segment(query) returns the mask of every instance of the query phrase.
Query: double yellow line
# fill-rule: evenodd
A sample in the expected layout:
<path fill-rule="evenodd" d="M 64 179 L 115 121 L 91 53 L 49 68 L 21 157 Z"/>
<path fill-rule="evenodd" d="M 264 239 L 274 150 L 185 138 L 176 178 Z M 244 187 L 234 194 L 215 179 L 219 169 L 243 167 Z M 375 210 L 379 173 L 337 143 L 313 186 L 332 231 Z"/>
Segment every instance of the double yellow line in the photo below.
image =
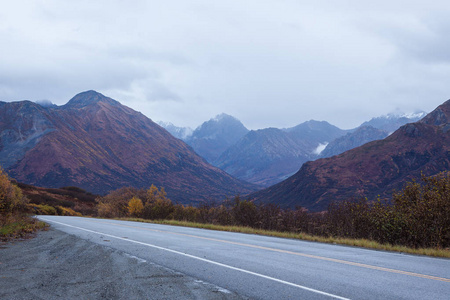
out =
<path fill-rule="evenodd" d="M 188 234 L 179 233 L 168 231 L 153 229 L 142 227 L 120 224 L 111 222 L 99 221 L 95 221 L 95 222 L 114 225 L 124 227 L 147 230 L 148 231 L 158 232 L 162 233 L 188 237 L 205 240 L 247 247 L 265 250 L 275 252 L 310 258 L 338 263 L 348 265 L 381 271 L 428 279 L 446 282 L 450 283 L 450 279 L 441 277 L 434 276 L 411 272 L 381 267 L 365 264 L 359 263 L 338 259 L 331 258 L 308 254 L 273 248 L 243 243 L 224 240 L 220 239 L 204 237 Z"/>

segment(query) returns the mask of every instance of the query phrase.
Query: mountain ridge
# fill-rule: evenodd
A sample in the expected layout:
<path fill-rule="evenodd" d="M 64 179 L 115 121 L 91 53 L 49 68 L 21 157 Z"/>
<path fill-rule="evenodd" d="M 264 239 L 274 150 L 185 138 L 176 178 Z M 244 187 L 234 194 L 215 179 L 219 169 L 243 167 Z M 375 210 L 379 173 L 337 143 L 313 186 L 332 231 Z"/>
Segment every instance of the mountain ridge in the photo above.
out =
<path fill-rule="evenodd" d="M 33 128 L 37 110 L 42 114 L 38 116 L 43 120 L 50 120 L 53 131 L 43 134 L 31 149 L 24 149 L 25 155 L 6 169 L 10 176 L 23 183 L 46 187 L 77 186 L 91 192 L 101 194 L 125 186 L 132 186 L 140 188 L 147 188 L 152 184 L 165 187 L 169 197 L 181 203 L 197 203 L 255 190 L 255 186 L 239 181 L 222 171 L 206 163 L 204 159 L 195 154 L 189 146 L 140 113 L 120 104 L 119 102 L 94 91 L 88 91 L 76 95 L 65 105 L 54 108 L 37 108 L 37 104 L 32 105 L 35 109 L 22 112 L 28 116 L 29 127 Z M 2 134 L 2 143 L 7 140 L 4 127 L 0 127 Z M 24 120 L 20 114 L 12 117 L 15 121 Z M 20 141 L 17 137 L 13 145 L 19 145 Z M 15 129 L 16 136 L 20 129 Z"/>
<path fill-rule="evenodd" d="M 256 192 L 250 195 L 256 202 L 278 204 L 283 207 L 289 207 L 302 206 L 312 211 L 318 211 L 325 210 L 332 201 L 339 201 L 354 198 L 367 197 L 373 201 L 378 195 L 388 199 L 394 190 L 400 190 L 406 181 L 420 178 L 421 174 L 428 176 L 436 174 L 441 171 L 446 171 L 450 169 L 450 126 L 448 122 L 450 118 L 450 99 L 419 121 L 404 125 L 383 140 L 373 141 L 335 156 L 305 163 L 296 174 L 277 184 L 261 191 Z"/>
<path fill-rule="evenodd" d="M 234 145 L 229 148 L 217 159 L 212 163 L 235 177 L 266 187 L 279 182 L 297 171 L 303 163 L 314 158 L 315 156 L 314 152 L 318 145 L 344 133 L 345 132 L 325 121 L 317 121 L 311 120 L 291 128 L 283 129 L 273 128 L 269 128 L 251 131 L 242 138 Z"/>

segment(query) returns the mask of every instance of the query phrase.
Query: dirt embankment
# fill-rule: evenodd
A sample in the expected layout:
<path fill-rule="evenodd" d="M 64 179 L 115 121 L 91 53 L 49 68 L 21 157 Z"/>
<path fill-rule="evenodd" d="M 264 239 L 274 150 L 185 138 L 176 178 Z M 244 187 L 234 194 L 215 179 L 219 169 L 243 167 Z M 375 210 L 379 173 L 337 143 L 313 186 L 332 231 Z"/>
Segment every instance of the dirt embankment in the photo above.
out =
<path fill-rule="evenodd" d="M 116 250 L 95 244 L 55 230 L 51 229 L 40 233 L 34 238 L 0 245 L 0 299 L 243 299 L 235 294 L 211 284 L 206 283 Z"/>

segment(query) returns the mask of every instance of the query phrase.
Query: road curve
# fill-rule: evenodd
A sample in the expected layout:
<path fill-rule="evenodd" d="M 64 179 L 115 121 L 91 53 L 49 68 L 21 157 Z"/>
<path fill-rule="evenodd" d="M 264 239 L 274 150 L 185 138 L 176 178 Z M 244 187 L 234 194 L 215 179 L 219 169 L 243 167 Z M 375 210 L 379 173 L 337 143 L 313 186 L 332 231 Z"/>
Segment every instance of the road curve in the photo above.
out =
<path fill-rule="evenodd" d="M 132 255 L 216 285 L 254 299 L 449 299 L 450 291 L 450 260 L 363 249 L 351 247 L 253 235 L 144 223 L 76 217 L 48 216 L 39 216 L 38 218 L 51 224 L 54 228 L 90 241 L 111 247 Z"/>

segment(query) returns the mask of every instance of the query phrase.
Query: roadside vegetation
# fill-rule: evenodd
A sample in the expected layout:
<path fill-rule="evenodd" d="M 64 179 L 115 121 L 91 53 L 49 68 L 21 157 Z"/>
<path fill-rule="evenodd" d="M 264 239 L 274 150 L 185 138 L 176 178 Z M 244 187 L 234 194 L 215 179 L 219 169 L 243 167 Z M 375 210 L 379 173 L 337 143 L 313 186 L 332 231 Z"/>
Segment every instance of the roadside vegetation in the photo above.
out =
<path fill-rule="evenodd" d="M 120 189 L 98 199 L 98 216 L 109 218 L 126 218 L 136 221 L 151 220 L 156 223 L 260 234 L 358 246 L 387 250 L 437 256 L 450 257 L 450 172 L 431 177 L 423 177 L 420 182 L 410 181 L 402 191 L 395 193 L 391 201 L 378 199 L 374 202 L 363 199 L 351 200 L 334 203 L 325 212 L 312 213 L 302 208 L 284 210 L 275 205 L 257 205 L 249 200 L 242 199 L 238 196 L 220 203 L 205 203 L 197 207 L 175 204 L 167 198 L 163 188 L 159 189 L 153 186 L 147 191 L 130 188 Z"/>
<path fill-rule="evenodd" d="M 23 237 L 37 230 L 46 226 L 45 223 L 38 221 L 30 216 L 30 209 L 28 205 L 28 198 L 25 197 L 19 187 L 11 182 L 8 176 L 7 176 L 0 167 L 0 241 L 4 241 L 10 239 L 10 238 Z"/>
<path fill-rule="evenodd" d="M 96 197 L 74 186 L 60 189 L 46 189 L 44 194 L 37 194 L 25 185 L 21 185 L 22 189 L 27 192 L 31 200 L 24 196 L 19 188 L 0 170 L 0 238 L 11 236 L 19 236 L 43 226 L 27 215 L 40 214 L 77 216 L 85 215 L 192 227 L 266 235 L 379 249 L 444 257 L 450 257 L 450 172 L 445 172 L 432 177 L 423 177 L 419 182 L 413 181 L 408 183 L 403 190 L 394 194 L 391 200 L 378 200 L 359 199 L 333 203 L 324 212 L 312 213 L 301 207 L 294 209 L 282 209 L 276 205 L 258 205 L 248 199 L 243 199 L 239 196 L 218 203 L 210 202 L 196 206 L 177 204 L 171 201 L 164 190 L 153 185 L 147 190 L 125 187 L 112 192 L 104 197 Z"/>

